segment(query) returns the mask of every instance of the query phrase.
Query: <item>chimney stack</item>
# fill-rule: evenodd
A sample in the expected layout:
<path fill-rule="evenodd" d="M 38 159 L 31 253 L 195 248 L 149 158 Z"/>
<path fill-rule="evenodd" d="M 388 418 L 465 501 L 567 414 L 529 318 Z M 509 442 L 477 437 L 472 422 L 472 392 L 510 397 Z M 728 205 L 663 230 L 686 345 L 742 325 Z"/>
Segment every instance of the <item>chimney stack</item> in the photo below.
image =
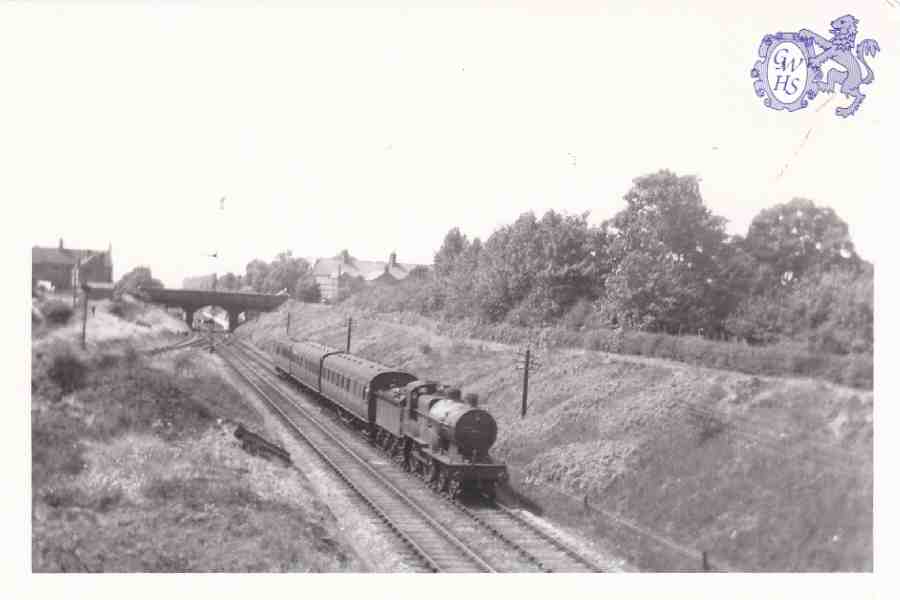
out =
<path fill-rule="evenodd" d="M 394 252 L 390 253 L 389 262 L 390 267 L 396 267 L 396 253 Z"/>

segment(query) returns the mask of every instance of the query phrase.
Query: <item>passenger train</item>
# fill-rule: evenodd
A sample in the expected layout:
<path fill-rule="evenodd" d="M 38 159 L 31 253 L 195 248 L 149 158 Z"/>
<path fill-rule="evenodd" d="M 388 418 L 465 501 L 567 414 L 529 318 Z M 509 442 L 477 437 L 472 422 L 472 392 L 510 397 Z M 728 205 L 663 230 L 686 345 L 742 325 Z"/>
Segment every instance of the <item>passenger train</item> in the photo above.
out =
<path fill-rule="evenodd" d="M 418 474 L 437 490 L 454 498 L 464 491 L 479 492 L 492 500 L 498 484 L 508 479 L 506 466 L 491 459 L 489 452 L 497 437 L 497 424 L 491 414 L 479 406 L 477 394 L 467 394 L 463 398 L 459 389 L 431 381 L 424 381 L 411 374 L 370 361 L 341 350 L 310 341 L 284 341 L 274 343 L 275 368 L 278 373 L 320 396 L 335 409 L 344 421 L 362 430 L 369 439 L 410 471 Z"/>

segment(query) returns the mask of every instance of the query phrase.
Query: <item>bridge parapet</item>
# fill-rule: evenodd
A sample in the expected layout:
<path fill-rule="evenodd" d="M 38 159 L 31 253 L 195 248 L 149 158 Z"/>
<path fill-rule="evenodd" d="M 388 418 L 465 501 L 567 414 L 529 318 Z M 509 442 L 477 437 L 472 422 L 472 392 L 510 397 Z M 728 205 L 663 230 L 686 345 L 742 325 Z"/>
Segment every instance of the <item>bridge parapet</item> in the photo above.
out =
<path fill-rule="evenodd" d="M 175 306 L 183 309 L 185 313 L 185 319 L 189 326 L 193 324 L 193 316 L 195 311 L 204 306 L 217 306 L 225 309 L 229 316 L 229 328 L 232 332 L 237 324 L 237 318 L 240 313 L 250 310 L 261 312 L 271 311 L 277 308 L 290 297 L 286 295 L 263 294 L 243 292 L 229 292 L 205 290 L 185 290 L 165 288 L 148 288 L 143 290 L 150 301 L 167 306 Z"/>

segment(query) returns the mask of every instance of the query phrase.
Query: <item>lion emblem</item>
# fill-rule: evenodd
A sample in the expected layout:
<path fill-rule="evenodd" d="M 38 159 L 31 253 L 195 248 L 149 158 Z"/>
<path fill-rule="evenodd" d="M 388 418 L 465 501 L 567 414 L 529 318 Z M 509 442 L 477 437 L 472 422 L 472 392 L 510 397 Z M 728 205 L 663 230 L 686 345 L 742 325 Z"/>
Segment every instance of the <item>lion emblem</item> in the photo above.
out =
<path fill-rule="evenodd" d="M 881 49 L 874 39 L 866 39 L 856 45 L 858 19 L 848 14 L 833 20 L 830 25 L 832 37 L 828 39 L 807 29 L 803 29 L 795 33 L 778 33 L 764 36 L 759 51 L 760 61 L 755 64 L 750 74 L 756 81 L 754 85 L 757 95 L 765 98 L 765 105 L 771 109 L 792 111 L 804 108 L 821 92 L 834 93 L 837 85 L 841 93 L 853 100 L 848 106 L 838 107 L 834 113 L 844 119 L 857 111 L 865 97 L 859 86 L 874 82 L 874 72 L 866 61 L 866 56 L 874 57 Z M 843 68 L 830 68 L 823 81 L 821 68 L 829 60 Z M 816 47 L 822 51 L 816 54 Z"/>
<path fill-rule="evenodd" d="M 855 113 L 866 96 L 860 90 L 860 84 L 871 84 L 874 80 L 873 71 L 865 60 L 866 56 L 874 57 L 881 49 L 875 39 L 865 39 L 856 46 L 856 55 L 853 54 L 857 32 L 858 19 L 848 14 L 831 21 L 831 39 L 827 39 L 809 30 L 804 29 L 799 32 L 802 36 L 811 37 L 817 46 L 823 49 L 821 53 L 809 58 L 809 65 L 814 68 L 819 67 L 828 60 L 832 60 L 842 66 L 845 70 L 834 68 L 829 70 L 825 81 L 817 82 L 818 92 L 834 93 L 836 84 L 840 84 L 840 92 L 853 100 L 849 106 L 836 108 L 835 114 L 845 118 Z M 862 76 L 861 65 L 865 67 L 866 75 Z"/>

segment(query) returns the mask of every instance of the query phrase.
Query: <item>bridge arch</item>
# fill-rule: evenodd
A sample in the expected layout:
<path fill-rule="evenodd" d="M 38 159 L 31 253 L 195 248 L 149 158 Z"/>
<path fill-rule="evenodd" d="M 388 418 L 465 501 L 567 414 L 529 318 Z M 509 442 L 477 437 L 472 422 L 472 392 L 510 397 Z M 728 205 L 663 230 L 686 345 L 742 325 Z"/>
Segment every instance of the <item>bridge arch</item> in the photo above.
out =
<path fill-rule="evenodd" d="M 180 290 L 164 288 L 150 288 L 143 291 L 151 302 L 178 307 L 184 311 L 185 321 L 192 328 L 197 311 L 206 307 L 217 307 L 222 309 L 227 313 L 229 321 L 229 331 L 233 331 L 237 327 L 240 314 L 249 311 L 270 311 L 275 309 L 290 297 L 283 295 L 259 294 L 251 293 L 190 290 Z"/>

